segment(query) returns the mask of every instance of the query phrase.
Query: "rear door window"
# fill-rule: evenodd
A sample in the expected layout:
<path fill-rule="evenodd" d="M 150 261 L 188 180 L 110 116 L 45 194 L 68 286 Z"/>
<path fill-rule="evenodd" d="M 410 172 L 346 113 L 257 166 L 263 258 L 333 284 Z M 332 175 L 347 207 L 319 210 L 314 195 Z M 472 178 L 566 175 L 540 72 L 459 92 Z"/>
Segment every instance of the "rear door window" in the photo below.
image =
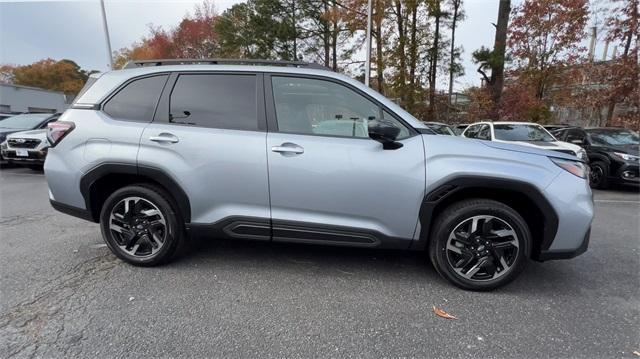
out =
<path fill-rule="evenodd" d="M 222 129 L 249 130 L 258 130 L 257 76 L 252 74 L 185 74 L 179 76 L 171 94 L 169 121 L 175 123 L 204 127 Z"/>
<path fill-rule="evenodd" d="M 115 119 L 120 120 L 140 122 L 151 122 L 161 93 L 168 77 L 167 75 L 161 75 L 138 79 L 131 82 L 111 97 L 103 107 L 103 111 Z"/>

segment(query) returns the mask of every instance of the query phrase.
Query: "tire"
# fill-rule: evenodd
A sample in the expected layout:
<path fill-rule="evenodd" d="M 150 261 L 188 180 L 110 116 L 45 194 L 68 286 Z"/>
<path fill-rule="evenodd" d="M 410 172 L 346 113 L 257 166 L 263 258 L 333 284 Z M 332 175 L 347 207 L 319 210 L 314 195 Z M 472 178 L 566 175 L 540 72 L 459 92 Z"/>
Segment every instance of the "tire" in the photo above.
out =
<path fill-rule="evenodd" d="M 609 169 L 608 165 L 604 162 L 600 161 L 597 161 L 590 164 L 590 170 L 589 183 L 592 188 L 601 189 L 607 189 L 609 186 L 608 179 L 609 173 Z"/>
<path fill-rule="evenodd" d="M 441 276 L 460 288 L 477 291 L 487 291 L 506 285 L 518 276 L 525 267 L 531 247 L 531 234 L 525 221 L 515 210 L 500 202 L 486 199 L 471 199 L 452 204 L 440 214 L 434 223 L 429 244 L 429 256 L 436 270 Z M 475 220 L 476 232 L 471 231 Z M 462 244 L 464 240 L 468 245 Z"/>
<path fill-rule="evenodd" d="M 144 184 L 138 184 L 124 187 L 116 191 L 107 198 L 101 210 L 100 219 L 100 225 L 103 238 L 110 249 L 117 257 L 128 263 L 138 266 L 154 266 L 168 262 L 178 253 L 182 243 L 186 240 L 183 220 L 172 198 L 162 189 L 156 186 Z"/>
<path fill-rule="evenodd" d="M 32 170 L 37 172 L 41 172 L 44 171 L 43 165 L 28 165 L 27 167 Z"/>

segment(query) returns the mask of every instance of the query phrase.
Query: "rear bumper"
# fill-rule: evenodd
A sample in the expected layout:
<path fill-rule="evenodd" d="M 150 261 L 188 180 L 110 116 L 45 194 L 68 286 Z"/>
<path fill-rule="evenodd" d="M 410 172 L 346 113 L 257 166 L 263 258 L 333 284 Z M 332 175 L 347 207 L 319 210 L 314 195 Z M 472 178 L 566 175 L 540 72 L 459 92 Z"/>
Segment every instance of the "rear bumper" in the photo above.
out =
<path fill-rule="evenodd" d="M 586 252 L 588 248 L 590 237 L 591 228 L 589 228 L 582 242 L 579 247 L 573 250 L 543 250 L 538 256 L 538 260 L 543 261 L 561 259 L 570 259 L 578 256 Z"/>

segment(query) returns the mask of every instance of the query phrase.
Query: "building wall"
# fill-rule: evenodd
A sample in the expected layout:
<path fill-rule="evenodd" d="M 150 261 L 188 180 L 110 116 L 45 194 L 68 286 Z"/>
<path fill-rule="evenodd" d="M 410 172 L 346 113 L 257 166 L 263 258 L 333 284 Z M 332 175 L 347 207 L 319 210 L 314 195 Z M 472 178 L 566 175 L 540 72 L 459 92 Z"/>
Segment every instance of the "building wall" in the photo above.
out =
<path fill-rule="evenodd" d="M 0 112 L 7 113 L 42 112 L 63 112 L 68 106 L 64 93 L 46 90 L 37 88 L 0 83 Z"/>

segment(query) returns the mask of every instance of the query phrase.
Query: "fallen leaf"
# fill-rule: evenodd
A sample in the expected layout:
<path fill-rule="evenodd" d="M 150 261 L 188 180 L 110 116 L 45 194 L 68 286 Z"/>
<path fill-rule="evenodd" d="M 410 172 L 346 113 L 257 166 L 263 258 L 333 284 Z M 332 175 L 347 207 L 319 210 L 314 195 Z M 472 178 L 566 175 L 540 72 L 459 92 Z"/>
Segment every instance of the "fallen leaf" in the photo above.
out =
<path fill-rule="evenodd" d="M 437 308 L 434 304 L 433 308 L 433 312 L 438 316 L 446 319 L 450 319 L 457 320 L 458 318 L 450 314 L 439 308 Z"/>
<path fill-rule="evenodd" d="M 633 355 L 634 353 L 635 355 L 640 357 L 640 352 L 638 351 L 633 351 Z"/>

